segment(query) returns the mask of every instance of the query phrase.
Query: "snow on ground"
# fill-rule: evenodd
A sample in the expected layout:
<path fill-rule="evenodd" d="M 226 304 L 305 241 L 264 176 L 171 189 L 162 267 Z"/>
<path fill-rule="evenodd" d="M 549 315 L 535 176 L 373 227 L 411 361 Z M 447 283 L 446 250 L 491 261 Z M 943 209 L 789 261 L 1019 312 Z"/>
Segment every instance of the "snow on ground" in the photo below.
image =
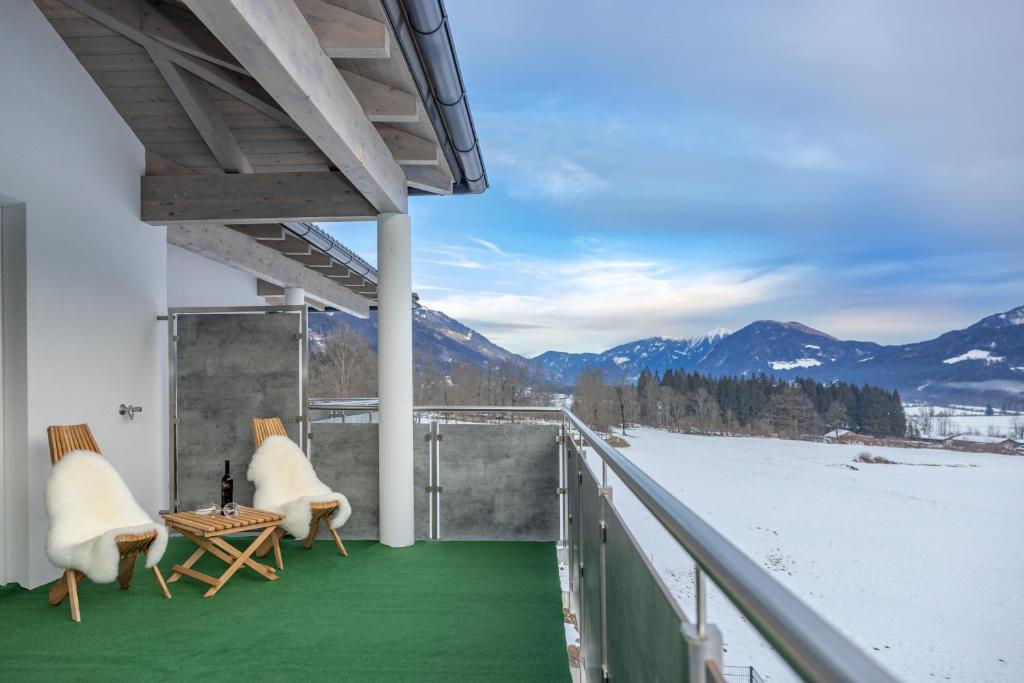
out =
<path fill-rule="evenodd" d="M 968 351 L 963 354 L 946 359 L 942 361 L 945 364 L 954 364 L 965 361 L 972 360 L 985 360 L 986 364 L 1001 362 L 1005 360 L 1005 357 L 992 355 L 990 351 L 974 349 Z"/>
<path fill-rule="evenodd" d="M 691 436 L 650 429 L 636 429 L 625 454 L 900 678 L 909 681 L 1024 681 L 1024 457 L 816 443 L 770 439 Z M 613 481 L 613 500 L 690 618 L 693 614 L 692 563 L 621 483 Z M 708 617 L 724 631 L 726 665 L 753 665 L 771 681 L 793 680 L 791 672 L 722 596 L 712 589 Z M 853 463 L 864 450 L 905 464 L 893 465 Z"/>
<path fill-rule="evenodd" d="M 820 366 L 821 362 L 813 358 L 802 358 L 790 361 L 769 361 L 769 365 L 776 370 L 789 370 L 799 368 L 806 368 Z"/>
<path fill-rule="evenodd" d="M 1012 438 L 1018 427 L 1024 427 L 1024 415 L 1001 415 L 985 416 L 983 407 L 975 409 L 962 407 L 916 406 L 906 406 L 905 411 L 908 418 L 920 424 L 920 415 L 932 413 L 934 417 L 928 422 L 929 432 L 923 436 L 934 438 L 965 434 L 974 434 L 988 436 L 1003 436 Z"/>

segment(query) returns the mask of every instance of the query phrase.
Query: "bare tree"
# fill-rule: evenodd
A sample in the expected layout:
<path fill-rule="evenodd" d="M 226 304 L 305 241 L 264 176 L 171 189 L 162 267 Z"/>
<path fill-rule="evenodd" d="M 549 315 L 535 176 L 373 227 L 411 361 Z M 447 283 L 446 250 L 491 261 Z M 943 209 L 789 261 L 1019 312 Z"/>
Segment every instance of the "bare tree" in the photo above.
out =
<path fill-rule="evenodd" d="M 330 398 L 360 398 L 377 396 L 377 373 L 376 358 L 363 336 L 351 328 L 339 327 L 327 338 L 322 347 L 312 353 L 310 367 L 310 381 L 312 394 L 317 397 Z"/>
<path fill-rule="evenodd" d="M 830 431 L 846 428 L 848 424 L 848 416 L 845 404 L 838 400 L 833 400 L 830 404 L 824 417 L 827 429 Z"/>
<path fill-rule="evenodd" d="M 626 371 L 620 371 L 615 382 L 612 386 L 613 393 L 617 407 L 622 434 L 625 436 L 628 422 L 627 416 L 627 412 L 631 413 L 636 396 L 636 389 L 628 381 L 628 377 Z"/>
<path fill-rule="evenodd" d="M 690 408 L 693 414 L 695 424 L 698 430 L 705 433 L 717 427 L 720 420 L 720 412 L 718 404 L 714 397 L 703 387 L 699 387 L 691 398 L 690 403 Z"/>
<path fill-rule="evenodd" d="M 766 417 L 774 433 L 793 438 L 809 433 L 821 434 L 821 419 L 816 412 L 812 403 L 805 393 L 790 386 L 784 386 L 772 399 L 768 406 Z"/>
<path fill-rule="evenodd" d="M 580 374 L 577 378 L 573 388 L 573 412 L 594 429 L 606 433 L 610 432 L 610 425 L 616 422 L 616 415 L 609 394 L 609 387 L 604 383 L 603 373 L 599 370 L 587 370 Z"/>

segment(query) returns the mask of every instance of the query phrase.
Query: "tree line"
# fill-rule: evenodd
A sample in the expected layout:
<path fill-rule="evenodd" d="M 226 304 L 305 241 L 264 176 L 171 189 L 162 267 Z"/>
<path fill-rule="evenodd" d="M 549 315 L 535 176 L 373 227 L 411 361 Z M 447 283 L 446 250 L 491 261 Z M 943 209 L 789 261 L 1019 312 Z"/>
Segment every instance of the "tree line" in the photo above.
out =
<path fill-rule="evenodd" d="M 584 372 L 578 377 L 573 389 L 573 411 L 596 428 L 608 431 L 613 424 L 623 429 L 630 424 L 679 429 L 693 432 L 772 435 L 794 438 L 806 435 L 820 435 L 833 429 L 846 429 L 862 434 L 879 437 L 905 436 L 906 418 L 898 391 L 890 392 L 880 388 L 839 382 L 824 384 L 808 379 L 786 381 L 763 375 L 752 377 L 714 377 L 692 372 L 666 370 L 663 376 L 644 368 L 634 385 L 624 375 L 611 382 L 598 370 Z"/>
<path fill-rule="evenodd" d="M 608 433 L 613 425 L 624 429 L 631 424 L 706 433 L 775 435 L 792 438 L 808 435 L 821 436 L 826 430 L 843 429 L 878 437 L 905 436 L 906 419 L 898 392 L 838 382 L 826 385 L 805 378 L 789 382 L 762 375 L 754 377 L 715 377 L 669 369 L 662 376 L 645 368 L 634 383 L 623 374 L 611 380 L 599 369 L 581 372 L 572 389 L 572 410 L 594 429 Z M 420 352 L 415 355 L 414 399 L 417 405 L 490 406 L 551 405 L 553 388 L 539 368 L 517 358 L 487 365 L 465 362 L 441 363 L 430 354 Z M 364 336 L 350 328 L 339 328 L 312 351 L 310 365 L 310 395 L 319 398 L 364 398 L 377 396 L 377 359 Z"/>

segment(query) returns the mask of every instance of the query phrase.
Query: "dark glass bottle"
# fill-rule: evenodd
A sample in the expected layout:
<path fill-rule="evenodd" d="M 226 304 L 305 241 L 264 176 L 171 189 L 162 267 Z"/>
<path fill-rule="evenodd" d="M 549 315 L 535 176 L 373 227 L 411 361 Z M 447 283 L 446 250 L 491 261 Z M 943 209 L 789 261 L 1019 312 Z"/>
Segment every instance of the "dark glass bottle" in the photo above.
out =
<path fill-rule="evenodd" d="M 233 480 L 230 474 L 230 464 L 229 460 L 225 460 L 225 473 L 221 480 L 221 508 L 225 507 L 233 501 Z"/>

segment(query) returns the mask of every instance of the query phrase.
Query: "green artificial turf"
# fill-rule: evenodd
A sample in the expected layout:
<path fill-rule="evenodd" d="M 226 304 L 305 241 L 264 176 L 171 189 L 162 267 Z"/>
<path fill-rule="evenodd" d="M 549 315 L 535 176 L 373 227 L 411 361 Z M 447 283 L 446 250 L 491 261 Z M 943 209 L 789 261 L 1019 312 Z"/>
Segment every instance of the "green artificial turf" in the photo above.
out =
<path fill-rule="evenodd" d="M 430 681 L 458 682 L 476 680 L 569 681 L 555 551 L 552 543 L 498 542 L 432 542 L 398 550 L 370 542 L 348 541 L 349 558 L 339 557 L 332 541 L 320 541 L 308 552 L 292 539 L 282 542 L 285 568 L 276 582 L 268 582 L 244 567 L 211 599 L 201 598 L 207 586 L 186 577 L 171 585 L 173 599 L 163 600 L 150 573 L 139 564 L 130 590 L 121 591 L 116 583 L 100 585 L 87 581 L 79 586 L 82 623 L 70 622 L 67 602 L 54 608 L 47 603 L 47 586 L 29 592 L 12 585 L 0 590 L 0 679 L 11 681 L 42 680 L 121 680 Z M 186 540 L 174 537 L 161 564 L 165 576 L 195 548 Z M 195 568 L 218 576 L 226 565 L 206 555 Z"/>

